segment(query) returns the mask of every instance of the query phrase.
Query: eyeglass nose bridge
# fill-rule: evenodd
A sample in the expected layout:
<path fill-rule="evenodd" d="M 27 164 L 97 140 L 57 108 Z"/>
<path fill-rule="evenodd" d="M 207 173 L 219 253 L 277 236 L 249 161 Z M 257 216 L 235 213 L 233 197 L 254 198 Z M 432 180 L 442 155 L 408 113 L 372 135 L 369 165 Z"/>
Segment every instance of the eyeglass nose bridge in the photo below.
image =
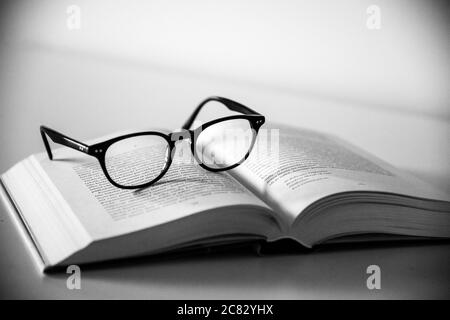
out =
<path fill-rule="evenodd" d="M 170 160 L 174 159 L 177 151 L 177 142 L 187 141 L 190 145 L 189 149 L 194 156 L 195 158 L 193 141 L 194 139 L 194 131 L 186 129 L 180 129 L 169 134 L 168 136 L 170 140 L 171 148 Z"/>
<path fill-rule="evenodd" d="M 180 131 L 176 131 L 169 134 L 169 137 L 173 144 L 177 143 L 176 142 L 184 140 L 192 144 L 193 140 L 194 132 L 191 130 L 181 129 Z"/>

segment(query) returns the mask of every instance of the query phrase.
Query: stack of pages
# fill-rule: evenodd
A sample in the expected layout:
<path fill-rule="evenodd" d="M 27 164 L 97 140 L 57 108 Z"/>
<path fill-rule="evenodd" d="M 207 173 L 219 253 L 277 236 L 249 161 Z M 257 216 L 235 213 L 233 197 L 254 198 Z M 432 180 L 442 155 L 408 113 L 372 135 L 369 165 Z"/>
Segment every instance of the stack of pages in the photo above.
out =
<path fill-rule="evenodd" d="M 312 131 L 278 126 L 279 130 L 267 127 L 266 135 L 260 134 L 255 147 L 250 156 L 243 164 L 227 172 L 217 173 L 206 171 L 194 163 L 174 163 L 164 177 L 155 185 L 139 190 L 125 190 L 112 186 L 105 177 L 97 160 L 82 153 L 65 147 L 54 150 L 54 160 L 50 161 L 46 153 L 32 155 L 17 164 L 1 176 L 5 199 L 11 203 L 29 233 L 46 268 L 71 264 L 78 264 L 185 249 L 200 245 L 210 246 L 250 241 L 274 241 L 287 237 L 309 247 L 343 236 L 367 234 L 399 235 L 440 238 L 450 238 L 450 197 L 426 183 L 333 136 Z"/>

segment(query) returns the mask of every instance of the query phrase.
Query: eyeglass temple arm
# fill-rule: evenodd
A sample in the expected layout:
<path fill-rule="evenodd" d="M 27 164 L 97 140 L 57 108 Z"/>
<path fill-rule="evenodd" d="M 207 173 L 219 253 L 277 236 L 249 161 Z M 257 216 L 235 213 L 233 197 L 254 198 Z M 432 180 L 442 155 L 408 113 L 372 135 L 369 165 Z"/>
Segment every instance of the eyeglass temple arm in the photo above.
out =
<path fill-rule="evenodd" d="M 66 136 L 56 131 L 45 126 L 40 126 L 40 130 L 43 141 L 48 155 L 50 160 L 53 160 L 53 155 L 48 141 L 47 136 L 49 136 L 53 142 L 60 144 L 79 151 L 85 153 L 89 154 L 89 146 L 76 140 Z"/>
<path fill-rule="evenodd" d="M 212 96 L 202 101 L 193 112 L 187 120 L 182 127 L 182 129 L 189 129 L 192 125 L 202 108 L 205 104 L 211 101 L 215 101 L 220 102 L 226 106 L 229 110 L 242 113 L 243 114 L 250 114 L 261 115 L 253 110 L 239 103 L 229 99 L 217 96 Z"/>

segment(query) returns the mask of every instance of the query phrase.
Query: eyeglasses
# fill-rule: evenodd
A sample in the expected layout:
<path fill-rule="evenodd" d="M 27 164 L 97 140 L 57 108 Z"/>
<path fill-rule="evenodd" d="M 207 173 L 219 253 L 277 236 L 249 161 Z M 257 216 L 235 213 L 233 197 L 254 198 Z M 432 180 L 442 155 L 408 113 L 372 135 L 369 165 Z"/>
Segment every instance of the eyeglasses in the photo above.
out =
<path fill-rule="evenodd" d="M 54 142 L 71 148 L 97 158 L 104 174 L 111 184 L 119 188 L 128 189 L 135 189 L 148 187 L 161 179 L 168 170 L 173 161 L 176 141 L 187 140 L 191 143 L 191 152 L 195 160 L 202 168 L 214 172 L 229 170 L 235 168 L 247 159 L 255 143 L 259 128 L 265 123 L 265 117 L 249 108 L 239 103 L 226 98 L 214 96 L 208 98 L 201 102 L 184 124 L 181 130 L 167 134 L 156 131 L 139 132 L 125 135 L 89 146 L 45 126 L 40 127 L 41 135 L 50 160 L 53 160 L 53 155 L 48 141 L 47 136 Z M 205 123 L 194 130 L 190 129 L 202 108 L 211 101 L 219 102 L 231 110 L 242 114 L 219 118 Z"/>

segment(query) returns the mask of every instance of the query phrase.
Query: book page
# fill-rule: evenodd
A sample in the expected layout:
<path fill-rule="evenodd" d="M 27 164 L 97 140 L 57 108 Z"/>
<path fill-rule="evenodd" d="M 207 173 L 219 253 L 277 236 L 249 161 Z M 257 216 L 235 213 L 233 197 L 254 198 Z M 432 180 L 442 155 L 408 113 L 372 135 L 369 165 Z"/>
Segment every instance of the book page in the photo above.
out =
<path fill-rule="evenodd" d="M 54 149 L 54 160 L 50 161 L 45 153 L 34 156 L 36 164 L 55 186 L 71 209 L 94 239 L 104 238 L 144 229 L 171 221 L 199 212 L 225 206 L 257 206 L 269 210 L 268 206 L 226 173 L 215 173 L 204 170 L 192 161 L 188 163 L 175 159 L 170 168 L 163 178 L 151 186 L 143 189 L 121 189 L 114 186 L 108 181 L 103 172 L 97 159 L 67 148 Z M 144 167 L 148 163 L 153 163 L 154 159 L 145 158 L 140 154 L 131 154 L 127 153 L 116 159 L 115 166 L 123 166 L 128 160 L 123 157 L 130 157 L 134 159 L 135 171 L 139 174 L 139 167 Z M 177 150 L 184 154 L 183 159 L 187 159 L 186 155 L 190 155 L 190 150 L 180 145 Z"/>
<path fill-rule="evenodd" d="M 271 205 L 273 209 L 282 213 L 287 220 L 291 222 L 295 220 L 299 213 L 315 201 L 333 194 L 352 191 L 370 191 L 402 194 L 414 197 L 435 199 L 447 201 L 449 197 L 416 178 L 403 173 L 381 160 L 335 137 L 313 131 L 282 126 L 271 125 L 265 127 L 267 131 L 259 138 L 255 149 L 245 163 L 233 170 L 233 174 L 246 186 Z"/>

